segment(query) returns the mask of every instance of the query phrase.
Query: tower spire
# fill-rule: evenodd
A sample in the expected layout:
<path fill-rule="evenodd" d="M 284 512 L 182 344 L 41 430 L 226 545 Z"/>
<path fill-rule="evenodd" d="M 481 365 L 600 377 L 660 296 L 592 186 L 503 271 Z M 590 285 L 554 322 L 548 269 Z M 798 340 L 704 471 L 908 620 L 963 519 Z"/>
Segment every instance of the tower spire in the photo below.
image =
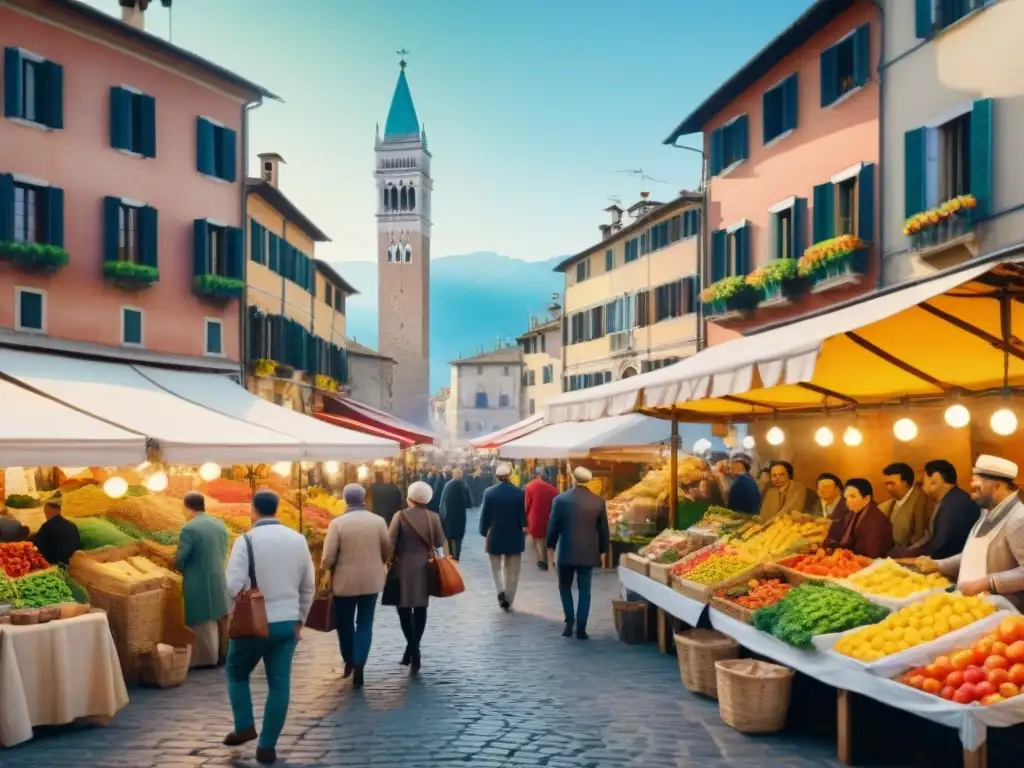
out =
<path fill-rule="evenodd" d="M 406 69 L 407 63 L 405 57 L 411 52 L 403 47 L 403 48 L 396 52 L 400 56 L 400 60 L 399 65 L 403 73 Z"/>
<path fill-rule="evenodd" d="M 411 52 L 403 48 L 396 52 L 401 58 L 399 63 L 400 71 L 385 124 L 384 135 L 384 141 L 406 141 L 419 139 L 420 133 L 420 126 L 406 76 L 407 63 L 404 57 Z"/>

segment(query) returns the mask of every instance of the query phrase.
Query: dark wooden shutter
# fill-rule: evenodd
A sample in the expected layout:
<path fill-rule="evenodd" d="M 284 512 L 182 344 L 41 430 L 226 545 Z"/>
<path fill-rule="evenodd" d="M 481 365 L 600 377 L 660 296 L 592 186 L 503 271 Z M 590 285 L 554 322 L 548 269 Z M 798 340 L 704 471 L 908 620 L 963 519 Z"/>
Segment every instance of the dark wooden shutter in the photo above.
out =
<path fill-rule="evenodd" d="M 859 174 L 858 185 L 858 237 L 867 244 L 875 241 L 875 164 L 867 163 L 862 168 Z"/>
<path fill-rule="evenodd" d="M 217 174 L 221 178 L 230 182 L 235 182 L 237 178 L 237 135 L 235 131 L 224 126 L 218 129 L 219 151 L 216 156 L 221 165 Z"/>
<path fill-rule="evenodd" d="M 22 69 L 22 57 L 18 48 L 6 47 L 4 53 L 4 113 L 6 117 L 23 118 L 23 101 L 21 73 Z"/>
<path fill-rule="evenodd" d="M 0 242 L 13 241 L 14 231 L 14 190 L 13 175 L 8 173 L 0 173 Z"/>
<path fill-rule="evenodd" d="M 871 73 L 871 57 L 870 24 L 864 24 L 856 29 L 853 34 L 853 69 L 854 85 L 863 86 L 869 82 Z"/>
<path fill-rule="evenodd" d="M 926 200 L 926 136 L 924 127 L 905 132 L 904 147 L 905 219 L 925 210 Z"/>
<path fill-rule="evenodd" d="M 48 127 L 58 130 L 63 129 L 63 66 L 47 60 L 42 67 L 43 83 L 44 87 L 43 94 L 43 121 Z"/>
<path fill-rule="evenodd" d="M 833 237 L 835 232 L 834 187 L 831 181 L 814 187 L 813 196 L 813 228 L 812 241 L 816 244 Z"/>
<path fill-rule="evenodd" d="M 244 270 L 244 239 L 242 229 L 237 227 L 226 227 L 227 245 L 227 276 L 239 280 L 243 280 Z"/>
<path fill-rule="evenodd" d="M 104 198 L 103 213 L 104 261 L 119 261 L 120 213 L 121 199 L 114 197 L 108 196 Z"/>
<path fill-rule="evenodd" d="M 792 214 L 792 222 L 793 226 L 792 239 L 792 249 L 794 258 L 799 259 L 802 255 L 807 246 L 806 242 L 807 220 L 807 198 L 797 198 L 794 203 Z"/>
<path fill-rule="evenodd" d="M 52 186 L 44 189 L 45 209 L 46 242 L 51 245 L 64 248 L 64 189 Z"/>
<path fill-rule="evenodd" d="M 156 105 L 155 98 L 148 95 L 142 94 L 136 96 L 140 113 L 140 136 L 137 143 L 138 150 L 145 158 L 155 158 L 157 153 L 156 130 Z"/>
<path fill-rule="evenodd" d="M 838 83 L 838 49 L 834 46 L 824 50 L 820 55 L 820 103 L 822 107 L 826 107 L 833 103 L 838 97 L 837 91 Z"/>
<path fill-rule="evenodd" d="M 139 209 L 139 219 L 141 246 L 141 263 L 158 269 L 158 246 L 159 236 L 158 213 L 156 209 L 148 206 Z"/>
<path fill-rule="evenodd" d="M 209 121 L 201 117 L 197 117 L 197 150 L 196 167 L 199 172 L 208 175 L 216 175 L 215 158 L 215 126 Z"/>
<path fill-rule="evenodd" d="M 198 277 L 210 274 L 211 268 L 210 239 L 210 230 L 209 223 L 204 219 L 195 219 L 194 224 L 194 245 L 193 249 L 194 263 L 194 275 Z"/>
<path fill-rule="evenodd" d="M 110 90 L 110 113 L 109 117 L 110 123 L 110 141 L 113 148 L 125 150 L 131 150 L 132 146 L 131 135 L 132 126 L 131 113 L 132 94 L 121 87 L 113 86 Z"/>
<path fill-rule="evenodd" d="M 992 214 L 993 143 L 993 113 L 994 101 L 990 98 L 975 101 L 972 110 L 970 144 L 970 192 L 978 200 L 974 215 L 980 219 Z"/>

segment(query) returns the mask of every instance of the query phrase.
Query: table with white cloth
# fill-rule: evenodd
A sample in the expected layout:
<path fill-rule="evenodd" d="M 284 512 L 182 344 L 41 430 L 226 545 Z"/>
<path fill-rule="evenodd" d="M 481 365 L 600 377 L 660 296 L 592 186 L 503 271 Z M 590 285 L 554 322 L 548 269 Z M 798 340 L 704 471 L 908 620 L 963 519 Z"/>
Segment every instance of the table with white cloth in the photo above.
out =
<path fill-rule="evenodd" d="M 30 626 L 0 625 L 0 746 L 9 747 L 33 739 L 33 727 L 67 724 L 84 717 L 112 717 L 128 704 L 129 699 L 105 612 L 97 611 L 79 617 Z"/>
<path fill-rule="evenodd" d="M 707 607 L 705 603 L 688 597 L 639 573 L 620 566 L 618 572 L 621 586 L 639 595 L 657 608 L 657 639 L 659 650 L 664 653 L 670 653 L 674 643 L 672 617 L 691 626 L 696 627 Z"/>

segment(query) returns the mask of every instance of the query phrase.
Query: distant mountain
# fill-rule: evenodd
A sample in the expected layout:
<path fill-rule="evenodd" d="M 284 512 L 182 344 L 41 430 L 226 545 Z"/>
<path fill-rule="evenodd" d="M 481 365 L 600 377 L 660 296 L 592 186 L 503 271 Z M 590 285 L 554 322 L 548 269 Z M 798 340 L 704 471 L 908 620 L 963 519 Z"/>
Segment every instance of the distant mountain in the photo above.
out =
<path fill-rule="evenodd" d="M 491 349 L 497 339 L 513 339 L 528 329 L 528 315 L 542 315 L 554 292 L 560 294 L 564 291 L 564 277 L 552 269 L 565 257 L 557 257 L 543 261 L 528 262 L 491 252 L 475 253 L 434 258 L 431 263 L 431 392 L 449 383 L 449 361 L 473 354 L 481 347 Z M 377 263 L 360 261 L 339 263 L 332 265 L 361 293 L 349 299 L 346 312 L 348 336 L 377 349 Z"/>

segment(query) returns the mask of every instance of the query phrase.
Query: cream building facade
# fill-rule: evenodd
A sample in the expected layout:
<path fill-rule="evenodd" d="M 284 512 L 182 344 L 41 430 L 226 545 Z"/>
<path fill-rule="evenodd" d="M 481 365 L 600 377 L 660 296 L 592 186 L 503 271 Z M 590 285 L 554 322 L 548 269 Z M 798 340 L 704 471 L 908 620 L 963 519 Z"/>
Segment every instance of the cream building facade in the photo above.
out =
<path fill-rule="evenodd" d="M 604 239 L 560 263 L 555 270 L 565 274 L 565 290 L 562 347 L 563 373 L 562 390 L 567 391 L 594 386 L 665 366 L 695 353 L 698 345 L 698 306 L 702 195 L 684 191 L 676 199 L 664 204 L 651 201 L 645 196 L 625 212 L 615 205 L 605 210 L 611 214 L 611 222 L 600 227 Z"/>
<path fill-rule="evenodd" d="M 523 367 L 522 374 L 522 416 L 527 416 L 542 412 L 548 400 L 562 391 L 562 320 L 560 306 L 552 305 L 547 318 L 531 318 L 531 329 L 518 337 L 517 341 L 522 352 Z"/>
<path fill-rule="evenodd" d="M 514 424 L 521 419 L 523 390 L 522 383 L 523 356 L 519 347 L 505 347 L 450 362 L 451 382 L 445 411 L 450 439 L 456 443 L 463 443 L 469 440 Z"/>
<path fill-rule="evenodd" d="M 353 399 L 383 411 L 391 412 L 393 406 L 393 381 L 395 364 L 394 360 L 352 339 L 347 340 L 349 381 L 348 392 Z"/>
<path fill-rule="evenodd" d="M 1024 0 L 961 0 L 938 3 L 884 0 L 885 40 L 882 160 L 884 164 L 882 210 L 884 283 L 893 285 L 994 251 L 1024 243 L 1024 158 L 1020 151 L 1020 138 L 1024 125 L 1024 49 L 1018 41 L 1024 26 Z M 971 194 L 977 202 L 976 208 L 915 236 L 904 235 L 904 224 L 911 215 L 936 208 L 957 196 Z"/>

